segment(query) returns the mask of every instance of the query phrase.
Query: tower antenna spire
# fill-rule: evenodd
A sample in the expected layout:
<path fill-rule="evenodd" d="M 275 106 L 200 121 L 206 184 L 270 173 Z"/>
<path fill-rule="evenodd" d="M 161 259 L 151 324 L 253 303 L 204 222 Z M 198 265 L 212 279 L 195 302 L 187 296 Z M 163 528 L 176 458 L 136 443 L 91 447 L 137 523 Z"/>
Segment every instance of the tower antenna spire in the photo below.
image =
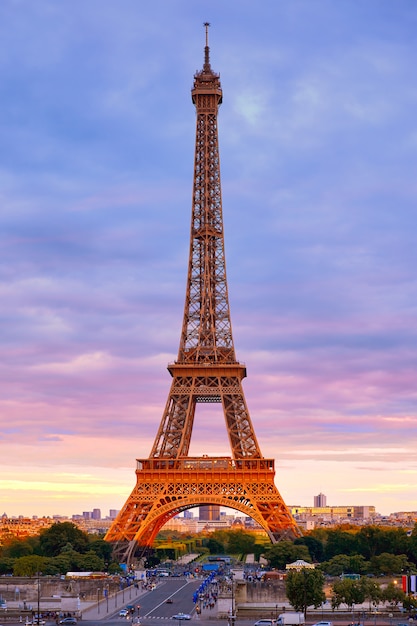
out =
<path fill-rule="evenodd" d="M 204 23 L 205 31 L 205 51 L 204 66 L 204 70 L 209 70 L 211 69 L 209 55 L 208 33 L 208 31 L 210 25 L 209 21 Z"/>

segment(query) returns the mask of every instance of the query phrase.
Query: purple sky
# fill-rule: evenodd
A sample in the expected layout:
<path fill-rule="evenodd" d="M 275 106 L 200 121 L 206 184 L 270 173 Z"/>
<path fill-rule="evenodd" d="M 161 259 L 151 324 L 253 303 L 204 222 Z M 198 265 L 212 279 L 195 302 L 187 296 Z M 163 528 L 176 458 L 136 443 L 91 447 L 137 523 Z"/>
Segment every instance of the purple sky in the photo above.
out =
<path fill-rule="evenodd" d="M 0 514 L 69 514 L 95 509 L 121 508 L 135 483 L 135 458 L 149 456 L 171 383 L 166 364 L 176 358 L 182 319 L 188 255 L 194 149 L 195 113 L 190 94 L 194 72 L 203 65 L 204 21 L 210 21 L 211 65 L 221 76 L 224 97 L 219 116 L 224 220 L 229 290 L 236 353 L 249 372 L 243 386 L 262 454 L 276 459 L 276 484 L 288 505 L 313 505 L 313 496 L 325 492 L 329 505 L 371 504 L 381 513 L 417 509 L 417 114 L 417 3 L 413 0 L 266 0 L 255 6 L 252 0 L 212 0 L 206 8 L 190 0 L 141 2 L 134 0 L 76 0 L 72 2 L 3 0 L 0 6 L 0 289 L 1 333 Z M 230 454 L 223 417 L 218 405 L 198 405 L 191 454 Z"/>

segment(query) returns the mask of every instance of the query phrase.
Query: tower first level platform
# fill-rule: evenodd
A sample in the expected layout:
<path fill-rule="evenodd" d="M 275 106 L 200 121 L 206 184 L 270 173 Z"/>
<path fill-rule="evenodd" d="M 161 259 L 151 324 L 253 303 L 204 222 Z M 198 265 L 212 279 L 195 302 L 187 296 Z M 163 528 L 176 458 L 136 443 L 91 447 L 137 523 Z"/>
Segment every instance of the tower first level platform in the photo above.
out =
<path fill-rule="evenodd" d="M 300 535 L 296 524 L 278 492 L 274 482 L 275 471 L 273 459 L 258 458 L 242 459 L 203 456 L 168 459 L 149 458 L 137 460 L 137 483 L 124 507 L 105 538 L 109 541 L 123 541 L 133 546 L 137 544 L 150 546 L 162 526 L 175 515 L 187 509 L 206 504 L 214 504 L 238 510 L 256 521 L 268 534 L 273 543 L 285 534 L 289 537 Z"/>

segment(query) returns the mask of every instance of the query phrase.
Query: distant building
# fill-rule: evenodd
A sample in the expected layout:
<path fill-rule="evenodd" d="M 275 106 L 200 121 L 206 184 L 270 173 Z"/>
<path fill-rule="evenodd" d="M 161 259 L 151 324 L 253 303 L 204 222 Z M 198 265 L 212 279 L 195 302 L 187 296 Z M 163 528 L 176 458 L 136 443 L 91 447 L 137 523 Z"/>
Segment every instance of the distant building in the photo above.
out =
<path fill-rule="evenodd" d="M 314 506 L 315 508 L 322 507 L 326 507 L 327 505 L 327 497 L 323 493 L 319 493 L 319 495 L 315 496 L 314 497 Z"/>
<path fill-rule="evenodd" d="M 96 508 L 92 510 L 91 519 L 96 520 L 101 520 L 101 510 Z"/>
<path fill-rule="evenodd" d="M 199 507 L 199 520 L 210 521 L 220 521 L 220 505 L 204 505 Z"/>
<path fill-rule="evenodd" d="M 375 506 L 352 506 L 343 506 L 307 507 L 290 507 L 292 515 L 298 520 L 308 520 L 313 519 L 335 523 L 336 522 L 351 521 L 362 522 L 375 519 L 376 515 Z"/>
<path fill-rule="evenodd" d="M 188 510 L 184 511 L 184 518 L 187 519 L 192 519 L 194 515 L 192 511 Z"/>
<path fill-rule="evenodd" d="M 119 512 L 119 511 L 114 509 L 110 509 L 109 512 L 109 518 L 113 520 L 114 518 L 115 520 L 117 516 Z"/>

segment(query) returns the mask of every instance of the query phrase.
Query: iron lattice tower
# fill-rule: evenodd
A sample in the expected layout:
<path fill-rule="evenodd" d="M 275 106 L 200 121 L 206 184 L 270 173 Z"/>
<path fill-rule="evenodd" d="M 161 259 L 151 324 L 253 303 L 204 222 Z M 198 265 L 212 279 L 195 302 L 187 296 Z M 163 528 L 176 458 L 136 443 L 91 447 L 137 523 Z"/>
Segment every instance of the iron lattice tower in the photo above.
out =
<path fill-rule="evenodd" d="M 206 38 L 203 69 L 195 74 L 191 98 L 197 111 L 192 212 L 188 274 L 183 322 L 177 361 L 167 367 L 173 380 L 159 428 L 149 458 L 137 460 L 136 484 L 130 496 L 106 535 L 106 541 L 115 542 L 115 552 L 120 559 L 129 562 L 138 546 L 150 546 L 162 525 L 181 511 L 203 504 L 217 504 L 238 510 L 253 518 L 266 530 L 273 543 L 283 536 L 299 536 L 300 532 L 274 483 L 274 460 L 262 456 L 254 431 L 242 388 L 242 380 L 246 375 L 246 367 L 236 360 L 232 332 L 227 284 L 224 244 L 217 115 L 223 97 L 219 75 L 213 72 L 210 64 L 207 23 Z M 222 403 L 232 457 L 188 457 L 197 403 Z"/>

